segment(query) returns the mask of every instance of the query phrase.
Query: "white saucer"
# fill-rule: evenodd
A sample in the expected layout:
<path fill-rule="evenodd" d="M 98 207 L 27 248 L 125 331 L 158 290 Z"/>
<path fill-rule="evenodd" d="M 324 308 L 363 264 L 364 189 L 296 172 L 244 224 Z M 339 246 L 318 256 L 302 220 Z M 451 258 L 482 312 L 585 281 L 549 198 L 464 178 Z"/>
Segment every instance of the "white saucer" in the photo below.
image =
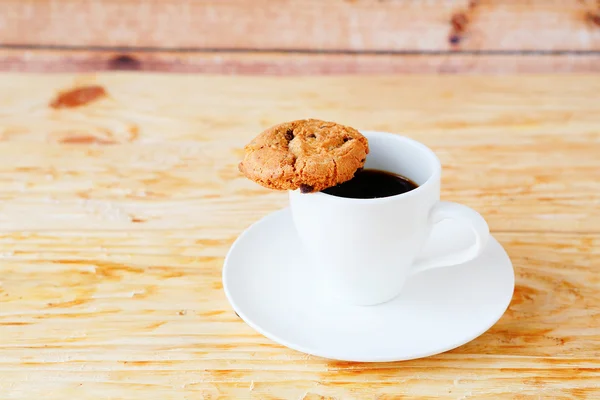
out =
<path fill-rule="evenodd" d="M 487 248 L 479 258 L 463 265 L 426 271 L 409 279 L 400 295 L 392 301 L 380 305 L 367 307 L 339 304 L 325 296 L 315 295 L 316 283 L 306 262 L 288 208 L 267 216 L 250 227 L 235 241 L 226 258 L 223 271 L 223 284 L 225 292 L 233 308 L 246 323 L 263 335 L 280 344 L 302 352 L 331 359 L 350 361 L 397 361 L 423 357 L 443 352 L 467 343 L 482 334 L 498 321 L 510 303 L 514 287 L 514 274 L 511 262 L 501 245 L 491 237 Z M 444 224 L 436 228 L 426 252 L 441 252 L 445 246 L 455 246 L 452 235 L 445 234 Z"/>

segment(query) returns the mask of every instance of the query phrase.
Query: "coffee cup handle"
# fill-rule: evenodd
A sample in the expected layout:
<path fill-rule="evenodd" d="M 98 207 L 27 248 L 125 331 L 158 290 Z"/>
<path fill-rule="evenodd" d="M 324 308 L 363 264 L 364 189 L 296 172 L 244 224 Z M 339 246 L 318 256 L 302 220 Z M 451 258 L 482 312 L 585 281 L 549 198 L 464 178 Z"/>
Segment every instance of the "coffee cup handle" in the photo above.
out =
<path fill-rule="evenodd" d="M 418 259 L 411 269 L 411 274 L 419 273 L 430 269 L 461 264 L 476 258 L 482 253 L 486 246 L 490 235 L 488 225 L 482 216 L 474 210 L 466 206 L 452 202 L 440 201 L 435 205 L 430 213 L 430 220 L 435 230 L 435 225 L 446 220 L 452 220 L 470 227 L 474 235 L 475 242 L 467 248 L 450 251 L 446 254 L 430 258 Z"/>

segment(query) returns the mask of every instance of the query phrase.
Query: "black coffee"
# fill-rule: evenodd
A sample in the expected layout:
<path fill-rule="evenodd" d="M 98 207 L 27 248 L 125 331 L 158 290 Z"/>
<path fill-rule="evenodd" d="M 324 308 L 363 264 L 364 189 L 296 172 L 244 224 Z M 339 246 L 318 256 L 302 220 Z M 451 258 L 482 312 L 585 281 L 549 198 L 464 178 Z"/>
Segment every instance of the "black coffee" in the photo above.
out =
<path fill-rule="evenodd" d="M 366 199 L 379 198 L 392 196 L 408 192 L 419 187 L 413 181 L 403 176 L 380 170 L 366 169 L 357 172 L 352 179 L 336 186 L 325 189 L 323 192 L 330 195 L 349 198 Z"/>

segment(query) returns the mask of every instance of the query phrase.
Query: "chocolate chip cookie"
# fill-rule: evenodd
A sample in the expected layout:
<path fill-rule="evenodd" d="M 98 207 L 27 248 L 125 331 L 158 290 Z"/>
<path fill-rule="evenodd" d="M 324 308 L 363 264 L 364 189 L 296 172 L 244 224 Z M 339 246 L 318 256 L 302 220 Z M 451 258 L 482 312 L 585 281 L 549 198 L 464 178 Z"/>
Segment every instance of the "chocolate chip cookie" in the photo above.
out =
<path fill-rule="evenodd" d="M 260 134 L 245 147 L 245 156 L 238 169 L 248 178 L 267 188 L 282 190 L 294 190 L 299 189 L 303 192 L 319 191 L 350 180 L 358 169 L 363 168 L 369 149 L 367 139 L 355 129 L 331 122 L 311 119 L 283 123 L 270 128 Z"/>

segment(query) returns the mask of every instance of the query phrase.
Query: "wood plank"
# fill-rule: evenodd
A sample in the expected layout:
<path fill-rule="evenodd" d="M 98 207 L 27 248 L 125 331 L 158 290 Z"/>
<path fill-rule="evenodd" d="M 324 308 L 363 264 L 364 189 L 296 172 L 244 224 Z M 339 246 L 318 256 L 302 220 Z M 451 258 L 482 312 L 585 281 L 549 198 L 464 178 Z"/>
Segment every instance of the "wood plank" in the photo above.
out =
<path fill-rule="evenodd" d="M 31 72 L 63 72 L 128 71 L 256 75 L 287 75 L 382 74 L 417 73 L 456 74 L 460 73 L 491 74 L 567 73 L 600 73 L 600 53 L 586 54 L 478 54 L 452 53 L 430 54 L 316 54 L 265 52 L 205 52 L 147 51 L 83 50 L 6 50 L 0 50 L 0 71 Z"/>
<path fill-rule="evenodd" d="M 325 398 L 366 399 L 397 395 L 450 398 L 513 398 L 517 392 L 524 398 L 592 398 L 600 394 L 600 328 L 600 299 L 597 289 L 600 279 L 600 234 L 501 233 L 496 235 L 513 260 L 516 273 L 516 292 L 507 313 L 491 330 L 467 345 L 438 356 L 398 363 L 349 363 L 329 361 L 284 348 L 259 335 L 237 318 L 226 302 L 220 282 L 222 258 L 230 242 L 202 242 L 202 230 L 187 232 L 176 229 L 162 231 L 129 233 L 115 236 L 109 232 L 48 232 L 29 235 L 5 233 L 0 238 L 0 246 L 13 249 L 13 254 L 2 258 L 0 269 L 2 275 L 0 325 L 0 389 L 10 397 L 28 398 L 45 392 L 47 398 L 58 399 L 76 393 L 80 399 L 142 396 L 159 399 L 173 393 L 214 398 Z"/>
<path fill-rule="evenodd" d="M 106 1 L 82 0 L 63 2 L 32 0 L 7 0 L 0 5 L 0 43 L 15 45 L 49 45 L 113 47 L 117 46 L 162 48 L 294 50 L 407 51 L 443 51 L 457 49 L 480 50 L 563 50 L 600 51 L 600 7 L 592 0 L 571 1 L 567 0 L 513 0 L 503 1 L 481 0 L 437 0 L 379 1 L 375 0 L 329 1 L 256 0 L 250 3 L 243 0 L 214 1 L 164 1 L 110 0 Z"/>
<path fill-rule="evenodd" d="M 286 193 L 268 191 L 241 177 L 237 169 L 242 147 L 258 132 L 281 121 L 310 117 L 339 121 L 360 128 L 402 133 L 426 143 L 436 151 L 444 164 L 443 197 L 465 203 L 481 211 L 495 231 L 551 230 L 565 232 L 598 232 L 600 195 L 600 131 L 599 81 L 595 76 L 569 77 L 542 76 L 512 77 L 439 77 L 433 76 L 377 77 L 266 78 L 248 77 L 137 75 L 117 73 L 105 75 L 9 75 L 0 81 L 0 199 L 0 225 L 8 230 L 155 229 L 196 229 L 211 226 L 211 234 L 230 238 L 258 217 L 287 204 Z M 56 110 L 48 107 L 58 92 L 77 86 L 90 84 L 103 86 L 109 95 L 85 107 Z"/>
<path fill-rule="evenodd" d="M 6 398 L 134 398 L 162 399 L 175 396 L 195 398 L 389 399 L 404 396 L 413 398 L 558 399 L 596 398 L 600 396 L 600 230 L 600 131 L 600 82 L 595 75 L 497 77 L 491 76 L 267 77 L 112 73 L 108 74 L 0 74 L 0 392 Z M 330 119 L 363 129 L 378 129 L 406 134 L 434 148 L 444 166 L 442 197 L 479 209 L 515 264 L 516 290 L 508 310 L 495 326 L 472 342 L 439 356 L 399 363 L 342 363 L 308 356 L 277 345 L 252 330 L 233 313 L 222 290 L 221 270 L 226 252 L 239 233 L 258 218 L 286 205 L 286 193 L 265 190 L 240 176 L 236 168 L 243 146 L 259 131 L 278 122 L 303 117 Z M 70 89 L 86 87 L 88 96 L 77 96 L 79 107 L 56 107 L 55 97 L 69 98 Z"/>

